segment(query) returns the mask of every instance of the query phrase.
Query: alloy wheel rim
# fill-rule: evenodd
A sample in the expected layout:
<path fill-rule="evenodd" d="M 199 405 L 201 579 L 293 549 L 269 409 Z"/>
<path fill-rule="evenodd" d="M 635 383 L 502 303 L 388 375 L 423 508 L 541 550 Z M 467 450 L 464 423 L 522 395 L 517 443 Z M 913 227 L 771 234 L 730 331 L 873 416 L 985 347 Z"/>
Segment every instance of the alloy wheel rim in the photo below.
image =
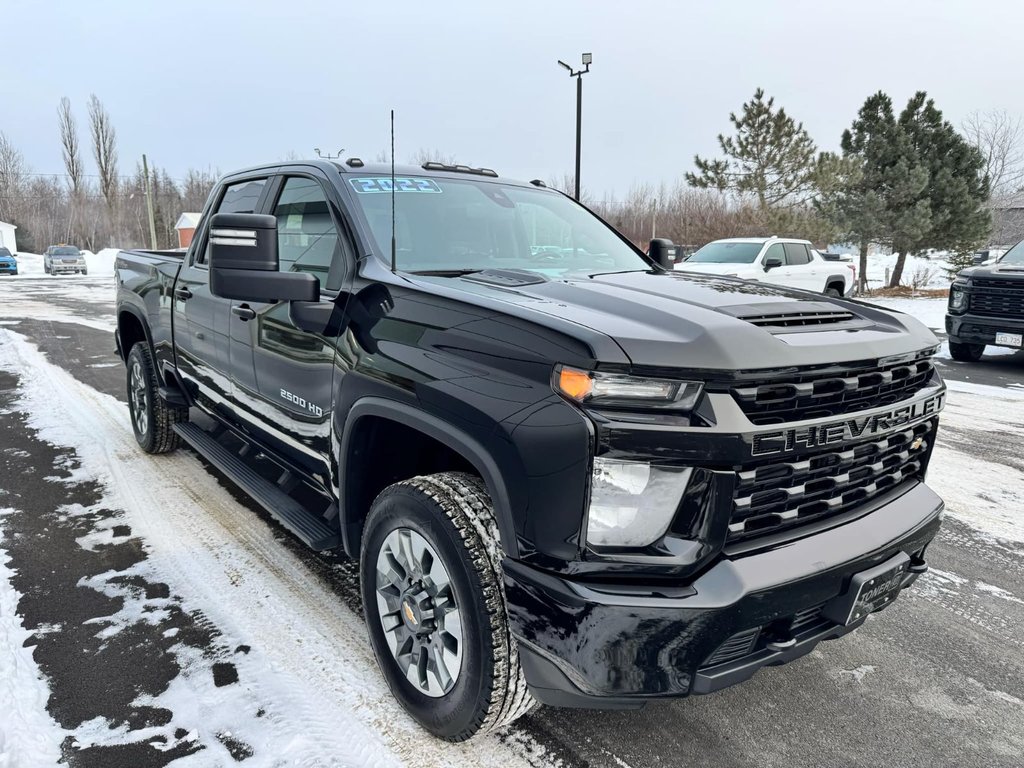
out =
<path fill-rule="evenodd" d="M 389 533 L 379 549 L 376 562 L 376 599 L 378 614 L 390 652 L 409 682 L 422 694 L 435 698 L 447 695 L 455 685 L 461 670 L 463 655 L 463 634 L 460 610 L 455 599 L 454 587 L 448 572 L 433 546 L 419 532 L 406 528 L 398 528 Z"/>
<path fill-rule="evenodd" d="M 132 412 L 137 431 L 141 434 L 146 434 L 148 426 L 148 396 L 140 363 L 136 359 L 133 363 L 131 371 L 130 394 Z"/>

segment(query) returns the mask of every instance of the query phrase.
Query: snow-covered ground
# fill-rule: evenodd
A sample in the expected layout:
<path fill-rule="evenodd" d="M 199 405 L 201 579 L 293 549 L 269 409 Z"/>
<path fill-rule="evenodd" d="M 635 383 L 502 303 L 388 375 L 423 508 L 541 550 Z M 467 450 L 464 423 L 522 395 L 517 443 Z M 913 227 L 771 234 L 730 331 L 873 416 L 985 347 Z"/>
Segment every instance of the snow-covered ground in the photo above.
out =
<path fill-rule="evenodd" d="M 44 272 L 42 255 L 26 252 L 19 252 L 17 258 L 19 274 L 11 279 L 30 277 L 42 277 L 65 280 L 81 279 L 81 275 L 48 275 Z M 85 257 L 89 276 L 112 276 L 114 272 L 114 264 L 119 248 L 105 248 L 96 253 L 85 250 L 81 251 Z M 6 276 L 0 279 L 8 279 Z"/>
<path fill-rule="evenodd" d="M 932 258 L 910 255 L 905 262 L 901 284 L 918 288 L 937 289 L 948 288 L 950 283 L 946 270 L 949 265 L 948 260 L 941 256 Z M 881 288 L 887 285 L 886 278 L 894 269 L 897 259 L 897 254 L 873 254 L 868 257 L 867 280 L 869 288 Z M 859 254 L 840 247 L 837 251 L 849 257 L 859 267 Z"/>

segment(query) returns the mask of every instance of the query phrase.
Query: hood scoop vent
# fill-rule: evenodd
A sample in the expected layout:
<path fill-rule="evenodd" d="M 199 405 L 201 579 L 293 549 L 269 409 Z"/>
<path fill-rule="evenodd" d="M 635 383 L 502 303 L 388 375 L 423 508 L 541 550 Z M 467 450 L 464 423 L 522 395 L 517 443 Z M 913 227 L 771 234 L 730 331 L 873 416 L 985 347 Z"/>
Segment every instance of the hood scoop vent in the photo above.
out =
<path fill-rule="evenodd" d="M 466 275 L 461 279 L 497 286 L 511 288 L 548 282 L 548 278 L 541 274 L 525 270 L 503 269 L 486 269 Z"/>
<path fill-rule="evenodd" d="M 864 324 L 864 319 L 848 310 L 828 302 L 803 301 L 752 305 L 739 305 L 720 308 L 720 311 L 772 332 L 826 329 L 845 329 L 859 327 Z"/>

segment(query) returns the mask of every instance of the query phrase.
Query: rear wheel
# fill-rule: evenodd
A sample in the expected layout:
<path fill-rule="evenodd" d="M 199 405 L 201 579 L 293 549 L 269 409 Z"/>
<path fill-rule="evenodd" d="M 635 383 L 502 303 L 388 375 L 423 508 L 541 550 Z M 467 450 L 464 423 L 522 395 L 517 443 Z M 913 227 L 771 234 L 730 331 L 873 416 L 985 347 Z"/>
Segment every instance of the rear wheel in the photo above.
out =
<path fill-rule="evenodd" d="M 834 298 L 842 298 L 842 290 L 838 286 L 834 285 L 829 285 L 825 291 L 825 295 Z"/>
<path fill-rule="evenodd" d="M 169 406 L 159 395 L 159 386 L 151 352 L 147 343 L 139 342 L 132 347 L 127 360 L 127 391 L 131 420 L 136 439 L 141 448 L 148 453 L 156 454 L 168 452 L 180 446 L 180 438 L 173 428 L 174 424 L 188 420 L 188 408 Z"/>
<path fill-rule="evenodd" d="M 951 341 L 949 341 L 949 348 L 951 357 L 955 360 L 965 362 L 976 362 L 980 360 L 986 346 L 982 344 L 968 344 Z"/>
<path fill-rule="evenodd" d="M 534 706 L 519 664 L 516 644 L 509 631 L 501 571 L 497 529 L 486 489 L 478 478 L 464 473 L 442 473 L 403 481 L 385 489 L 373 503 L 365 525 L 361 556 L 361 590 L 369 635 L 382 672 L 394 696 L 416 720 L 434 735 L 452 741 L 461 741 L 512 722 Z"/>

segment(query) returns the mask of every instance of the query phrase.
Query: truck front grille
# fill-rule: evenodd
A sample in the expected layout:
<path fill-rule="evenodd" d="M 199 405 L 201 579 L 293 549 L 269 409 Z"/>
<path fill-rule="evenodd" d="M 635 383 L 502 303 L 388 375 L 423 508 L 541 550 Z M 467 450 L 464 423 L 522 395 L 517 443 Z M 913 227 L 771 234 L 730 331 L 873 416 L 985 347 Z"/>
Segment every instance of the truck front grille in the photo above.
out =
<path fill-rule="evenodd" d="M 932 377 L 933 364 L 930 351 L 910 360 L 860 367 L 834 367 L 792 374 L 787 377 L 745 381 L 730 388 L 733 397 L 752 423 L 762 425 L 782 423 L 840 415 L 878 406 L 893 404 L 910 397 L 923 388 Z"/>
<path fill-rule="evenodd" d="M 843 449 L 824 449 L 789 460 L 763 464 L 754 468 L 737 472 L 728 536 L 729 543 L 774 533 L 838 515 L 862 505 L 884 492 L 921 475 L 938 420 L 933 418 L 904 430 L 846 445 Z"/>
<path fill-rule="evenodd" d="M 970 311 L 975 314 L 993 316 L 1007 316 L 1020 317 L 1024 316 L 1024 281 L 1013 281 L 993 279 L 974 279 L 972 283 L 972 291 L 970 297 Z"/>

